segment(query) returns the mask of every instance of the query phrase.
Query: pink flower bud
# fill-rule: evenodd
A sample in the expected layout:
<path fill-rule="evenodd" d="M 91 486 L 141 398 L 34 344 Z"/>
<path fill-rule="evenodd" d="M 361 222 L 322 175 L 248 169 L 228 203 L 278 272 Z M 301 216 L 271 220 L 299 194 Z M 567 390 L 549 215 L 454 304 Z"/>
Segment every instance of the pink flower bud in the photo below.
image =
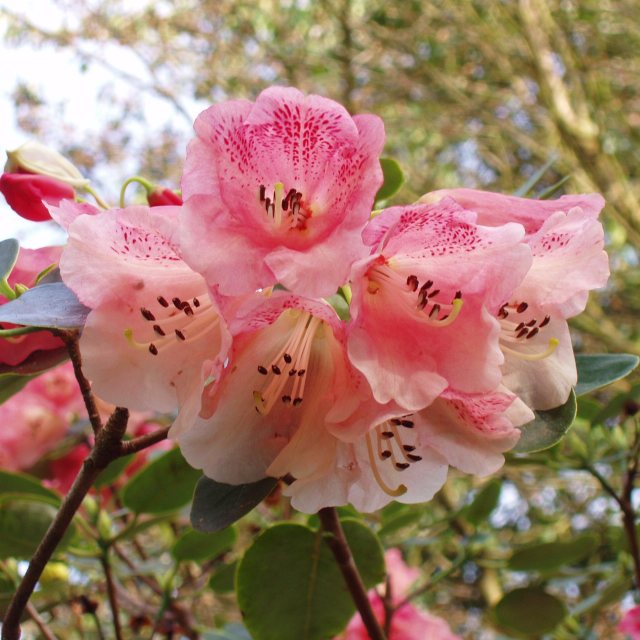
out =
<path fill-rule="evenodd" d="M 5 172 L 9 173 L 26 172 L 54 178 L 75 187 L 85 187 L 90 183 L 72 163 L 56 151 L 34 141 L 28 141 L 16 149 L 7 153 L 8 159 L 5 166 Z"/>
<path fill-rule="evenodd" d="M 146 195 L 148 203 L 151 207 L 169 205 L 182 205 L 183 203 L 182 197 L 172 190 L 167 188 L 160 188 L 156 187 Z"/>
<path fill-rule="evenodd" d="M 23 218 L 36 222 L 49 220 L 51 217 L 47 208 L 44 203 L 58 205 L 62 199 L 75 199 L 75 191 L 70 185 L 50 177 L 26 173 L 4 173 L 0 178 L 0 189 L 10 207 Z"/>

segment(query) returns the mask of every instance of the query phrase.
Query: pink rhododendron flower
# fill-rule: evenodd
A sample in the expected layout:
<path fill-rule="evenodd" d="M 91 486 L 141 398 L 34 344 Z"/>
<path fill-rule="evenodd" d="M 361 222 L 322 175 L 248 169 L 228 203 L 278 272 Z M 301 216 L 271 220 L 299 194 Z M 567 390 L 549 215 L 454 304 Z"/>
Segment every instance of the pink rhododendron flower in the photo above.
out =
<path fill-rule="evenodd" d="M 370 382 L 375 398 L 383 404 L 393 400 L 410 411 L 421 409 L 431 403 L 449 386 L 466 393 L 488 392 L 496 388 L 500 381 L 503 357 L 498 344 L 499 324 L 486 310 L 511 295 L 531 264 L 530 250 L 522 243 L 523 228 L 515 224 L 506 224 L 498 228 L 481 227 L 475 223 L 475 216 L 449 199 L 435 205 L 418 205 L 387 209 L 369 223 L 364 234 L 364 241 L 374 249 L 371 256 L 356 263 L 352 272 L 353 299 L 351 305 L 352 324 L 349 337 L 349 356 Z"/>
<path fill-rule="evenodd" d="M 182 187 L 185 204 L 184 221 L 181 227 L 185 260 L 211 283 L 217 284 L 223 294 L 239 294 L 280 283 L 293 292 L 309 296 L 331 295 L 346 281 L 351 263 L 366 253 L 359 236 L 369 217 L 375 195 L 383 180 L 378 158 L 384 142 L 383 122 L 373 114 L 352 116 L 338 103 L 316 95 L 305 96 L 293 88 L 273 87 L 262 92 L 254 103 L 246 101 L 228 101 L 211 107 L 199 115 L 194 125 L 197 135 L 188 148 Z"/>
<path fill-rule="evenodd" d="M 179 222 L 180 208 L 135 206 L 85 215 L 85 209 L 67 202 L 58 210 L 52 210 L 55 219 L 68 226 L 69 240 L 60 262 L 63 280 L 77 295 L 81 302 L 92 309 L 82 333 L 80 344 L 86 374 L 91 379 L 97 394 L 106 401 L 140 410 L 172 411 L 191 396 L 198 398 L 201 392 L 201 371 L 204 361 L 210 361 L 211 372 L 222 366 L 230 338 L 215 301 L 201 276 L 192 271 L 181 259 L 173 239 Z"/>
<path fill-rule="evenodd" d="M 63 342 L 48 331 L 44 330 L 33 333 L 5 338 L 0 337 L 0 366 L 9 370 L 17 365 L 26 364 L 31 360 L 39 358 L 44 352 L 48 352 L 52 359 L 51 364 L 55 363 L 56 354 L 66 353 Z M 8 284 L 12 287 L 19 284 L 29 287 L 35 286 L 37 276 L 43 271 L 58 262 L 63 247 L 45 247 L 34 250 L 21 248 L 16 264 L 8 279 Z M 9 329 L 15 326 L 9 323 L 3 323 L 2 328 Z M 0 294 L 0 304 L 4 304 L 8 300 Z"/>
<path fill-rule="evenodd" d="M 395 611 L 392 617 L 388 640 L 460 640 L 459 636 L 453 634 L 447 622 L 441 618 L 429 614 L 408 602 Z M 385 557 L 391 590 L 391 600 L 394 605 L 400 604 L 409 591 L 411 584 L 415 582 L 419 575 L 419 571 L 408 567 L 403 561 L 400 551 L 396 549 L 390 549 L 385 552 Z M 346 631 L 334 640 L 369 640 L 369 636 L 359 614 L 356 614 L 349 623 Z M 384 625 L 385 612 L 383 603 L 376 591 L 371 589 L 369 597 L 374 613 L 380 624 Z"/>
<path fill-rule="evenodd" d="M 531 267 L 522 281 L 504 301 L 497 312 L 501 327 L 500 344 L 505 357 L 503 384 L 535 409 L 549 409 L 563 404 L 578 380 L 567 320 L 584 310 L 589 290 L 605 286 L 609 275 L 608 260 L 604 248 L 604 232 L 597 218 L 604 202 L 599 195 L 564 196 L 558 200 L 540 201 L 471 190 L 461 189 L 427 194 L 426 199 L 430 201 L 439 196 L 452 197 L 467 208 L 477 212 L 481 222 L 494 225 L 504 224 L 508 219 L 517 219 L 527 230 L 525 241 L 534 256 Z"/>
<path fill-rule="evenodd" d="M 152 207 L 170 205 L 181 205 L 183 202 L 181 196 L 171 189 L 156 187 L 147 194 L 147 203 Z"/>
<path fill-rule="evenodd" d="M 63 199 L 72 199 L 76 196 L 73 187 L 56 179 L 45 176 L 23 173 L 4 173 L 0 178 L 0 191 L 4 196 L 9 206 L 23 218 L 36 222 L 50 220 L 50 214 L 44 203 L 56 205 Z"/>
<path fill-rule="evenodd" d="M 640 640 L 640 606 L 636 606 L 626 612 L 618 626 L 618 630 L 632 640 Z"/>
<path fill-rule="evenodd" d="M 292 496 L 292 505 L 301 510 L 315 511 L 327 505 L 327 497 L 331 496 L 332 504 L 353 504 L 359 511 L 372 512 L 395 500 L 405 503 L 418 503 L 430 500 L 445 482 L 449 465 L 468 473 L 483 476 L 493 473 L 505 463 L 503 453 L 514 446 L 521 434 L 517 427 L 533 419 L 533 412 L 513 394 L 502 392 L 483 394 L 465 394 L 446 389 L 431 405 L 417 412 L 387 418 L 367 433 L 352 442 L 339 441 L 334 449 L 332 464 L 325 467 L 324 473 L 305 474 L 299 471 L 295 482 L 283 489 L 283 494 Z"/>
<path fill-rule="evenodd" d="M 326 476 L 332 467 L 339 438 L 350 440 L 358 438 L 387 413 L 387 409 L 374 402 L 365 379 L 349 364 L 344 343 L 344 328 L 333 309 L 324 302 L 305 299 L 282 292 L 277 292 L 267 298 L 260 296 L 240 310 L 230 325 L 234 338 L 228 364 L 221 377 L 205 391 L 201 416 L 190 428 L 172 430 L 187 461 L 216 481 L 232 484 L 253 482 L 265 477 L 314 478 Z M 318 499 L 323 505 L 344 503 L 341 496 L 320 488 L 320 496 L 298 501 L 298 509 L 315 512 Z"/>
<path fill-rule="evenodd" d="M 67 363 L 48 372 L 31 381 L 18 393 L 0 405 L 0 467 L 13 471 L 28 469 L 60 443 L 67 434 L 69 426 L 77 417 L 82 408 L 82 401 L 77 386 L 73 386 L 74 377 L 71 364 Z"/>

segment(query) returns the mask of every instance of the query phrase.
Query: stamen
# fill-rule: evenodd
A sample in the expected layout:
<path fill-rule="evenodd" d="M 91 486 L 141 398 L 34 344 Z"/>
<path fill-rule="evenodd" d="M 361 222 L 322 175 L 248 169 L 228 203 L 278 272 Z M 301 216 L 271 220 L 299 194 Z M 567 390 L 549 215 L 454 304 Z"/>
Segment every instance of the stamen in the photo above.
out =
<path fill-rule="evenodd" d="M 371 442 L 371 432 L 366 432 L 366 442 L 370 466 L 374 477 L 379 487 L 388 495 L 392 497 L 399 497 L 407 492 L 407 487 L 403 484 L 401 484 L 395 489 L 390 488 L 383 480 L 377 467 L 377 464 L 374 455 L 373 446 Z"/>
<path fill-rule="evenodd" d="M 158 350 L 156 346 L 152 343 L 150 343 L 148 348 L 149 352 L 153 355 L 158 355 Z"/>
<path fill-rule="evenodd" d="M 153 329 L 157 334 L 161 336 L 165 336 L 166 334 L 162 328 L 159 325 L 155 324 L 157 325 L 153 325 Z"/>
<path fill-rule="evenodd" d="M 559 343 L 559 341 L 555 338 L 551 338 L 549 341 L 549 345 L 545 351 L 537 354 L 525 353 L 512 349 L 501 343 L 501 350 L 504 352 L 524 360 L 533 361 L 541 360 L 553 354 Z"/>
<path fill-rule="evenodd" d="M 516 308 L 516 312 L 519 313 L 523 313 L 528 307 L 528 303 L 524 302 L 520 302 Z"/>
<path fill-rule="evenodd" d="M 140 310 L 141 314 L 145 320 L 151 321 L 155 321 L 155 317 L 153 313 L 149 310 L 143 307 Z"/>
<path fill-rule="evenodd" d="M 258 367 L 258 372 L 263 375 L 267 375 L 268 373 L 268 371 L 264 366 L 260 365 Z"/>
<path fill-rule="evenodd" d="M 185 341 L 186 339 L 186 337 L 183 332 L 177 329 L 175 329 L 175 334 L 180 340 Z"/>
<path fill-rule="evenodd" d="M 162 306 L 166 308 L 170 305 L 169 304 L 167 300 L 162 296 L 158 296 L 157 299 L 158 303 Z"/>

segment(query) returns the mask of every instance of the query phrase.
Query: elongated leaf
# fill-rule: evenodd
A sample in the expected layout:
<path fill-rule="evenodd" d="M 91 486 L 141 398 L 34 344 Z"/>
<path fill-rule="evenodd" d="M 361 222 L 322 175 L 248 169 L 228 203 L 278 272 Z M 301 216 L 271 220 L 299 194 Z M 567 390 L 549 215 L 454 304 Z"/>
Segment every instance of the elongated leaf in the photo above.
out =
<path fill-rule="evenodd" d="M 60 503 L 60 496 L 53 491 L 43 486 L 37 478 L 24 473 L 14 473 L 3 470 L 0 470 L 0 494 L 29 494 L 35 496 L 41 496 L 51 502 Z"/>
<path fill-rule="evenodd" d="M 388 199 L 398 191 L 404 182 L 404 176 L 400 165 L 393 158 L 383 157 L 380 160 L 384 178 L 383 184 L 377 193 L 374 201 L 377 202 Z"/>
<path fill-rule="evenodd" d="M 519 197 L 525 197 L 544 176 L 544 175 L 552 166 L 556 162 L 558 158 L 557 152 L 554 152 L 543 166 L 538 169 L 526 182 L 512 194 Z"/>
<path fill-rule="evenodd" d="M 242 485 L 230 485 L 217 482 L 203 475 L 196 486 L 191 512 L 191 521 L 193 528 L 201 532 L 210 533 L 222 530 L 249 512 L 269 494 L 277 484 L 277 480 L 273 478 L 266 478 L 256 482 Z"/>
<path fill-rule="evenodd" d="M 603 387 L 624 377 L 636 368 L 640 360 L 637 355 L 627 354 L 579 354 L 575 356 L 578 372 L 578 382 L 575 389 L 576 395 L 580 396 L 599 388 Z"/>
<path fill-rule="evenodd" d="M 216 593 L 229 593 L 233 591 L 235 586 L 235 576 L 238 564 L 238 561 L 234 561 L 232 564 L 224 565 L 213 574 L 209 581 L 209 588 Z"/>
<path fill-rule="evenodd" d="M 57 512 L 56 507 L 46 503 L 35 500 L 25 495 L 11 495 L 0 498 L 0 558 L 7 558 L 30 559 L 55 516 Z M 74 528 L 71 524 L 58 548 L 63 548 L 73 536 Z"/>
<path fill-rule="evenodd" d="M 562 439 L 572 425 L 577 413 L 577 404 L 575 395 L 572 391 L 565 405 L 550 410 L 540 411 L 534 411 L 535 416 L 534 420 L 520 427 L 522 434 L 520 439 L 512 451 L 516 453 L 527 453 L 539 451 L 550 448 Z"/>
<path fill-rule="evenodd" d="M 26 291 L 16 299 L 0 306 L 0 322 L 9 322 L 21 325 L 50 328 L 67 329 L 79 328 L 83 326 L 90 310 L 80 303 L 75 293 L 62 283 L 42 284 Z"/>
<path fill-rule="evenodd" d="M 497 604 L 494 611 L 496 619 L 500 625 L 510 632 L 521 634 L 527 638 L 538 637 L 545 633 L 551 632 L 564 618 L 567 612 L 564 604 L 558 599 L 539 588 L 520 588 L 507 593 Z"/>
<path fill-rule="evenodd" d="M 30 354 L 27 358 L 17 365 L 0 364 L 0 375 L 9 374 L 17 374 L 23 376 L 34 374 L 39 374 L 63 362 L 68 359 L 68 353 L 66 347 L 61 346 L 58 348 L 43 350 L 38 350 Z"/>
<path fill-rule="evenodd" d="M 188 531 L 177 540 L 172 550 L 172 554 L 175 559 L 182 561 L 189 560 L 196 561 L 209 559 L 213 559 L 222 553 L 229 550 L 235 542 L 237 535 L 234 527 L 230 527 L 221 531 L 214 533 L 204 533 L 194 530 Z"/>
<path fill-rule="evenodd" d="M 176 448 L 160 456 L 144 467 L 133 476 L 124 487 L 122 491 L 122 497 L 124 505 L 136 513 L 146 513 L 155 514 L 164 513 L 176 510 L 190 502 L 196 484 L 202 473 L 190 467 L 181 454 L 180 450 Z"/>
<path fill-rule="evenodd" d="M 501 491 L 501 480 L 495 479 L 490 481 L 484 486 L 480 490 L 471 504 L 466 507 L 461 514 L 466 520 L 472 524 L 477 525 L 487 520 L 492 512 L 497 506 Z"/>
<path fill-rule="evenodd" d="M 12 239 L 6 239 L 0 242 L 0 280 L 7 279 L 13 269 L 19 254 L 19 243 L 16 239 L 10 238 Z"/>
<path fill-rule="evenodd" d="M 322 640 L 333 637 L 342 631 L 355 610 L 345 583 L 330 549 L 324 540 L 322 530 L 314 531 L 301 525 L 287 523 L 274 526 L 264 532 L 247 552 L 239 565 L 237 577 L 237 598 L 244 617 L 244 621 L 254 640 Z M 365 586 L 369 588 L 384 579 L 385 574 L 383 553 L 379 541 L 367 526 L 355 520 L 344 520 L 343 527 Z"/>
<path fill-rule="evenodd" d="M 561 567 L 574 564 L 592 553 L 598 545 L 597 539 L 592 534 L 586 534 L 578 537 L 573 540 L 536 544 L 515 551 L 508 563 L 509 568 L 516 571 L 531 571 L 548 572 L 553 571 Z"/>
<path fill-rule="evenodd" d="M 26 384 L 36 376 L 29 376 L 10 374 L 0 374 L 0 404 L 4 402 L 23 389 Z"/>

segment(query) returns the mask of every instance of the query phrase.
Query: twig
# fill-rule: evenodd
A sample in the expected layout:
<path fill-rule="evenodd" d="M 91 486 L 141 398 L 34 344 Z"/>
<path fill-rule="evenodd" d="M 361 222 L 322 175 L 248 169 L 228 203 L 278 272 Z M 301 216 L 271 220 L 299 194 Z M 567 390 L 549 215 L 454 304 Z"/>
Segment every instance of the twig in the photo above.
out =
<path fill-rule="evenodd" d="M 34 621 L 43 637 L 47 640 L 57 640 L 55 636 L 52 632 L 48 627 L 34 606 L 29 602 L 26 607 L 27 612 L 33 621 Z"/>
<path fill-rule="evenodd" d="M 119 610 L 111 566 L 108 555 L 109 551 L 106 548 L 101 559 L 101 563 L 105 577 L 108 597 L 112 614 L 114 629 L 116 640 L 123 640 L 121 624 L 120 623 Z"/>
<path fill-rule="evenodd" d="M 134 454 L 167 438 L 170 427 L 166 427 L 122 443 L 122 455 Z"/>
<path fill-rule="evenodd" d="M 95 446 L 84 462 L 71 488 L 63 500 L 59 510 L 36 550 L 7 610 L 2 628 L 2 640 L 20 640 L 20 618 L 46 565 L 66 532 L 75 514 L 98 475 L 113 460 L 121 455 L 121 442 L 128 420 L 128 409 L 116 408 L 105 427 L 96 434 Z"/>
<path fill-rule="evenodd" d="M 355 563 L 342 528 L 336 509 L 332 507 L 327 507 L 320 510 L 318 514 L 324 530 L 330 534 L 326 540 L 335 558 L 363 622 L 371 640 L 386 640 L 384 632 L 375 616 L 365 588 Z"/>
<path fill-rule="evenodd" d="M 97 434 L 103 427 L 102 423 L 91 388 L 91 384 L 84 375 L 82 368 L 82 361 L 79 346 L 77 331 L 61 331 L 56 333 L 64 342 L 74 369 L 74 373 L 79 386 L 94 434 Z"/>

